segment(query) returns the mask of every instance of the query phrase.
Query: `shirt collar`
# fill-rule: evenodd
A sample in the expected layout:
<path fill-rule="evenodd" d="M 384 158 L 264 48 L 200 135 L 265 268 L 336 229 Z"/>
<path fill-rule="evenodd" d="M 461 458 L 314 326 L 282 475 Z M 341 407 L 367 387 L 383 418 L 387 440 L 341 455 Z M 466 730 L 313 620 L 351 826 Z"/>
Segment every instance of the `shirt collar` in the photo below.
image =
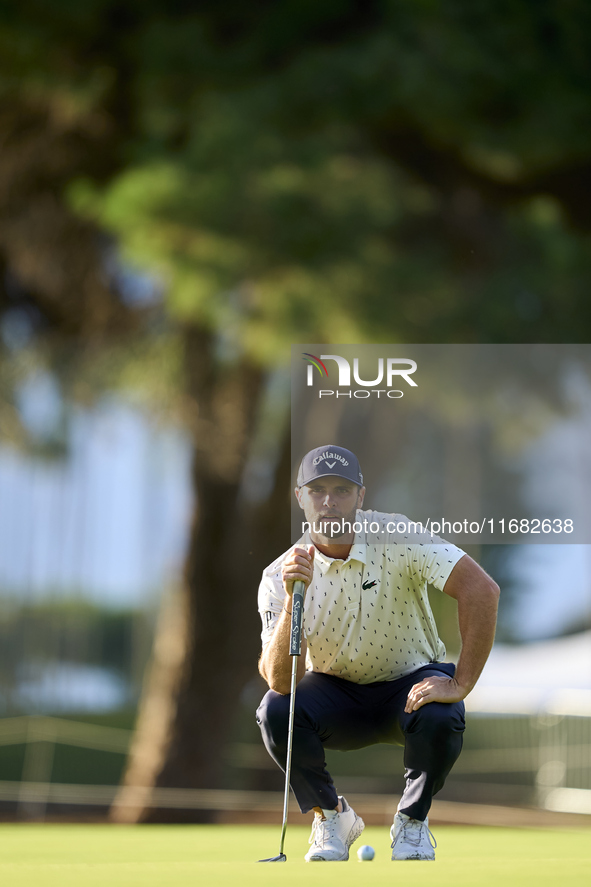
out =
<path fill-rule="evenodd" d="M 363 527 L 360 531 L 356 532 L 351 549 L 347 558 L 343 563 L 347 563 L 354 560 L 366 564 L 367 560 L 367 544 L 365 531 Z M 334 562 L 334 559 L 326 557 L 323 553 L 316 549 L 314 561 L 318 566 L 323 576 L 327 571 Z M 301 541 L 304 545 L 309 545 L 313 544 L 307 529 Z"/>

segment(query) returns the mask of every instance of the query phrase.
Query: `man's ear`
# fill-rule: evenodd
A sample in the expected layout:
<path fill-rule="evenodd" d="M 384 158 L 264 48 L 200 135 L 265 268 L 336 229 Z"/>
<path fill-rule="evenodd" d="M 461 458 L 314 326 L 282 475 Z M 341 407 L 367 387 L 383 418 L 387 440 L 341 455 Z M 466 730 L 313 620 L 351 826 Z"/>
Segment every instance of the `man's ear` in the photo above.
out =
<path fill-rule="evenodd" d="M 295 495 L 298 502 L 300 508 L 303 510 L 304 508 L 301 497 L 301 492 L 300 488 L 296 486 L 294 489 Z"/>
<path fill-rule="evenodd" d="M 366 489 L 363 485 L 359 491 L 358 495 L 357 508 L 361 508 L 363 504 Z"/>

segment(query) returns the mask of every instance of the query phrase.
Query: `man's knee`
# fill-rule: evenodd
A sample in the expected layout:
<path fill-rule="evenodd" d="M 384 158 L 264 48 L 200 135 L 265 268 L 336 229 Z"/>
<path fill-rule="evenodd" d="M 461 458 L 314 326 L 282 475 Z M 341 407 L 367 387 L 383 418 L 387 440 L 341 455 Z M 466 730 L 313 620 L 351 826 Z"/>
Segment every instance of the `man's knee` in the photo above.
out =
<path fill-rule="evenodd" d="M 256 720 L 264 735 L 270 738 L 275 745 L 281 745 L 286 742 L 289 713 L 290 696 L 278 694 L 270 689 L 263 698 L 256 712 Z"/>
<path fill-rule="evenodd" d="M 442 703 L 433 702 L 424 705 L 413 713 L 412 721 L 409 727 L 412 732 L 418 731 L 425 732 L 434 736 L 442 736 L 451 733 L 463 733 L 465 729 L 465 710 L 463 702 L 453 703 Z"/>

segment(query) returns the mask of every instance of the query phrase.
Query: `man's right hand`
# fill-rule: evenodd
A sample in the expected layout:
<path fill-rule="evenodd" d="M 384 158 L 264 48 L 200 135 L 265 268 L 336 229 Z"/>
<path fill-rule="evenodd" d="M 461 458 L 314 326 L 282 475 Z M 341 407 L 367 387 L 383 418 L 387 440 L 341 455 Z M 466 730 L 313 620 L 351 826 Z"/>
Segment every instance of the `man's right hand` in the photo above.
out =
<path fill-rule="evenodd" d="M 282 567 L 282 580 L 287 595 L 291 597 L 293 593 L 293 585 L 295 581 L 299 580 L 303 581 L 307 589 L 312 580 L 314 563 L 315 546 L 311 545 L 306 547 L 295 547 L 293 551 L 285 560 Z"/>

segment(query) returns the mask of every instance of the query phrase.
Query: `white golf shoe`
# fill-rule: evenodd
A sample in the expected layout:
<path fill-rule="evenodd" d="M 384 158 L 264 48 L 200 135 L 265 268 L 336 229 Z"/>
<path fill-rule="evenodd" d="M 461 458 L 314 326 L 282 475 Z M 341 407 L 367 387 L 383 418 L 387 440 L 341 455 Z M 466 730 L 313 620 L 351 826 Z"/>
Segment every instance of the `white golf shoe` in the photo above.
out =
<path fill-rule="evenodd" d="M 435 857 L 434 848 L 438 845 L 428 827 L 428 818 L 423 821 L 410 818 L 406 814 L 397 812 L 390 832 L 392 840 L 392 861 L 403 860 L 418 860 L 433 861 Z"/>
<path fill-rule="evenodd" d="M 364 828 L 364 822 L 352 809 L 343 797 L 338 797 L 342 804 L 343 810 L 340 814 L 335 811 L 328 812 L 324 818 L 319 812 L 315 815 L 309 842 L 312 846 L 305 857 L 305 861 L 346 861 L 349 857 L 349 847 L 361 834 Z"/>

